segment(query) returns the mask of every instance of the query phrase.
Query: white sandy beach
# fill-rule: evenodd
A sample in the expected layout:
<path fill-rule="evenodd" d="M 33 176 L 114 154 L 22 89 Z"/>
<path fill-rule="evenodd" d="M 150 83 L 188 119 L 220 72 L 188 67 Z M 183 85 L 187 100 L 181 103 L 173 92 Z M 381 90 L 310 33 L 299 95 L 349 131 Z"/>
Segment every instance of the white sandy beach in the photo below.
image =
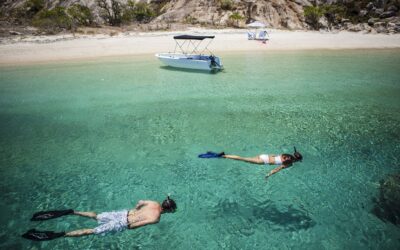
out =
<path fill-rule="evenodd" d="M 247 40 L 246 30 L 238 30 L 228 29 L 220 30 L 193 29 L 185 31 L 141 33 L 123 33 L 117 36 L 99 35 L 80 35 L 75 37 L 71 35 L 55 36 L 29 37 L 3 41 L 0 45 L 0 64 L 5 65 L 38 63 L 70 60 L 89 59 L 112 56 L 124 56 L 173 51 L 175 46 L 172 36 L 180 34 L 205 35 L 215 35 L 215 39 L 209 47 L 214 53 L 233 51 L 263 51 L 286 50 L 331 49 L 369 49 L 400 48 L 400 34 L 389 35 L 385 34 L 368 34 L 348 32 L 330 33 L 325 33 L 309 31 L 294 31 L 270 30 L 270 40 L 265 44 L 258 41 L 251 41 Z"/>

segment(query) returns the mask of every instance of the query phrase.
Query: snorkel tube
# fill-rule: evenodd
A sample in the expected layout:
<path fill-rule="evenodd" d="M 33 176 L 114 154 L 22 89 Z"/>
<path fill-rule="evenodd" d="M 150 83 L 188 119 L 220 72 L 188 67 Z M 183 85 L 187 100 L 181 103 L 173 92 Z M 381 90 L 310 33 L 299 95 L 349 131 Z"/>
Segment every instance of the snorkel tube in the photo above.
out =
<path fill-rule="evenodd" d="M 297 162 L 298 161 L 302 161 L 302 157 L 303 158 L 301 154 L 297 151 L 296 147 L 294 145 L 294 156 Z"/>

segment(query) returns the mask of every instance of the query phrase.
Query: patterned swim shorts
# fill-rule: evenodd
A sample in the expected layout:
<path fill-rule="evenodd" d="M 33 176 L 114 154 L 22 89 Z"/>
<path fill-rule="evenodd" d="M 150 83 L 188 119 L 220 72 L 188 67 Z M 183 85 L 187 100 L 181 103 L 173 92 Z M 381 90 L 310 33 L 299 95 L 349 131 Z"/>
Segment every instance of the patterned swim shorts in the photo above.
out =
<path fill-rule="evenodd" d="M 95 229 L 94 227 L 94 233 L 97 234 L 101 234 L 114 231 L 122 231 L 128 227 L 128 210 L 124 210 L 120 211 L 105 212 L 98 214 L 96 218 L 98 222 L 99 226 L 98 225 Z"/>

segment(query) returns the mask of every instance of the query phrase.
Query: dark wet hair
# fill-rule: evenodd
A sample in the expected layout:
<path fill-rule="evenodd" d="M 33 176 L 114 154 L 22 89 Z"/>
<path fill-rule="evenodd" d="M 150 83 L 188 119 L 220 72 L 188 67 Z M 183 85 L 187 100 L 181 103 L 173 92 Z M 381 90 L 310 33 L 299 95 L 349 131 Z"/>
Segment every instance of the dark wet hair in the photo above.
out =
<path fill-rule="evenodd" d="M 167 197 L 168 198 L 163 201 L 161 206 L 162 206 L 163 211 L 168 212 L 175 212 L 175 211 L 177 208 L 175 201 L 169 198 L 171 197 L 167 196 Z"/>
<path fill-rule="evenodd" d="M 282 164 L 287 165 L 291 164 L 296 161 L 294 156 L 289 154 L 284 154 L 280 155 L 283 157 L 284 156 L 289 158 L 289 159 L 282 162 Z"/>
<path fill-rule="evenodd" d="M 282 162 L 284 165 L 288 165 L 298 161 L 301 161 L 303 159 L 302 155 L 298 152 L 297 151 L 295 147 L 294 148 L 294 153 L 293 155 L 287 154 L 282 154 L 282 156 L 285 156 L 290 159 L 287 160 Z"/>

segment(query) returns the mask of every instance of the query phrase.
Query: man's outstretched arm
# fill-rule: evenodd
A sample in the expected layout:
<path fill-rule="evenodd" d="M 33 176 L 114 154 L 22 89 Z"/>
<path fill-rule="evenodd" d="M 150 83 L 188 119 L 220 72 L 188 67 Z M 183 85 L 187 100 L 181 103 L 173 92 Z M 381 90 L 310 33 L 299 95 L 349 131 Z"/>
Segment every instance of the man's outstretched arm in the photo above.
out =
<path fill-rule="evenodd" d="M 130 229 L 132 229 L 144 226 L 150 224 L 154 224 L 159 222 L 159 220 L 144 220 L 142 221 L 141 221 L 134 223 L 129 226 Z"/>

